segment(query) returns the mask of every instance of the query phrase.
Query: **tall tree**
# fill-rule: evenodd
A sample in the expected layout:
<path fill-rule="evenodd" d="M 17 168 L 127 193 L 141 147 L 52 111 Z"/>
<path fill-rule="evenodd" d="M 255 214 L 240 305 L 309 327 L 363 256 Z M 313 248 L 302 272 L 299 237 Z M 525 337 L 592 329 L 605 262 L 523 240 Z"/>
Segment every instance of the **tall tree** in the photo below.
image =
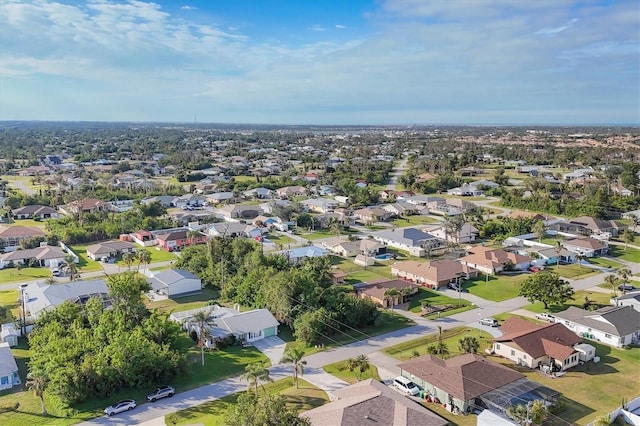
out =
<path fill-rule="evenodd" d="M 128 271 L 131 271 L 131 267 L 134 262 L 136 258 L 136 254 L 133 252 L 127 252 L 122 255 L 122 259 L 125 264 L 127 265 L 128 269 Z"/>
<path fill-rule="evenodd" d="M 151 253 L 145 249 L 141 249 L 136 252 L 136 257 L 138 264 L 137 270 L 138 272 L 141 264 L 145 265 L 144 271 L 146 272 L 146 268 L 151 262 Z"/>
<path fill-rule="evenodd" d="M 194 314 L 193 320 L 196 324 L 198 328 L 198 343 L 200 347 L 201 355 L 201 362 L 204 367 L 205 362 L 204 351 L 205 342 L 210 336 L 209 330 L 209 326 L 213 324 L 214 318 L 212 310 L 203 309 Z"/>
<path fill-rule="evenodd" d="M 303 417 L 299 417 L 295 409 L 288 407 L 284 396 L 275 394 L 268 394 L 259 398 L 250 393 L 243 393 L 238 396 L 236 404 L 232 404 L 226 413 L 224 424 L 228 426 L 280 426 L 284 425 L 291 426 L 311 426 L 311 422 L 307 419 Z"/>
<path fill-rule="evenodd" d="M 618 280 L 616 276 L 611 274 L 605 277 L 604 282 L 609 285 L 611 286 L 614 295 L 617 295 L 617 288 Z"/>
<path fill-rule="evenodd" d="M 555 245 L 554 248 L 554 249 L 556 253 L 557 267 L 559 268 L 561 254 L 564 247 L 562 244 L 562 241 L 558 240 Z"/>
<path fill-rule="evenodd" d="M 529 276 L 526 280 L 522 282 L 519 295 L 527 298 L 532 303 L 538 301 L 542 301 L 546 310 L 549 304 L 561 304 L 573 298 L 574 291 L 567 281 L 560 278 L 558 274 L 548 271 L 543 271 Z"/>
<path fill-rule="evenodd" d="M 39 398 L 41 403 L 41 411 L 43 415 L 47 415 L 47 412 L 44 400 L 44 392 L 46 387 L 47 381 L 42 371 L 31 368 L 27 376 L 27 380 L 26 385 L 28 389 L 33 391 L 35 396 Z"/>
<path fill-rule="evenodd" d="M 75 257 L 71 255 L 66 255 L 63 260 L 63 270 L 69 274 L 69 281 L 75 281 L 79 275 L 77 266 L 75 262 Z"/>
<path fill-rule="evenodd" d="M 280 363 L 290 363 L 293 368 L 293 377 L 296 388 L 298 388 L 298 375 L 302 376 L 304 373 L 304 367 L 307 363 L 307 361 L 303 360 L 304 354 L 305 354 L 303 350 L 297 347 L 289 348 L 285 353 Z"/>
<path fill-rule="evenodd" d="M 269 370 L 265 368 L 261 361 L 256 363 L 248 364 L 245 368 L 245 373 L 241 376 L 248 381 L 249 387 L 253 387 L 256 398 L 258 395 L 258 387 L 261 383 L 259 382 L 268 382 L 273 381 L 269 375 Z"/>
<path fill-rule="evenodd" d="M 546 237 L 547 227 L 544 222 L 545 221 L 539 220 L 535 222 L 533 226 L 532 231 L 536 236 L 538 239 L 538 243 L 542 239 Z"/>
<path fill-rule="evenodd" d="M 618 269 L 617 274 L 620 278 L 622 280 L 622 284 L 626 287 L 626 285 L 628 285 L 630 278 L 632 275 L 632 271 L 628 268 L 620 268 L 622 269 Z M 626 290 L 622 292 L 626 294 Z"/>
<path fill-rule="evenodd" d="M 635 240 L 635 236 L 634 231 L 633 231 L 629 229 L 624 230 L 624 231 L 622 236 L 625 243 L 625 252 L 627 249 L 629 244 L 634 242 Z"/>

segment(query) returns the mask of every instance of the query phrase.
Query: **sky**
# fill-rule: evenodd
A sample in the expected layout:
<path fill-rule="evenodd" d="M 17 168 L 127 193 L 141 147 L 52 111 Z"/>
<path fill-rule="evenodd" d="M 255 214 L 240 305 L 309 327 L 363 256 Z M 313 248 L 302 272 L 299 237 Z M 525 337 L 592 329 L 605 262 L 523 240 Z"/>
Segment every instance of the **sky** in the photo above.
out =
<path fill-rule="evenodd" d="M 201 0 L 143 1 L 97 0 L 90 1 L 0 0 L 0 120 L 131 121 L 346 125 L 351 124 L 623 124 L 640 125 L 640 2 L 636 0 Z"/>

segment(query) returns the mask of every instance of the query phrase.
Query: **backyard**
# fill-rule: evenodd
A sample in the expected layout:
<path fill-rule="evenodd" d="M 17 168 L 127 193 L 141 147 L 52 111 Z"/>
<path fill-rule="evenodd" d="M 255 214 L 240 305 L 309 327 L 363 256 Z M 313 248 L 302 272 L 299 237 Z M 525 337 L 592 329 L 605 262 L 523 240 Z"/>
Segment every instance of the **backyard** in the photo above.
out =
<path fill-rule="evenodd" d="M 270 394 L 277 394 L 284 395 L 288 408 L 294 408 L 299 412 L 307 411 L 314 408 L 330 402 L 325 392 L 302 379 L 299 379 L 299 388 L 294 387 L 292 378 L 286 378 L 270 383 L 264 384 L 264 389 L 260 387 L 258 393 L 259 395 Z M 179 411 L 166 417 L 166 424 L 171 425 L 191 425 L 195 424 L 216 425 L 224 424 L 224 420 L 226 415 L 226 411 L 235 404 L 240 393 L 236 393 L 222 398 L 211 401 L 201 405 L 184 410 Z"/>
<path fill-rule="evenodd" d="M 513 298 L 518 296 L 520 289 L 520 284 L 529 276 L 528 272 L 516 275 L 505 275 L 491 276 L 482 275 L 477 278 L 466 281 L 462 286 L 472 294 L 487 300 L 496 301 L 501 301 Z"/>

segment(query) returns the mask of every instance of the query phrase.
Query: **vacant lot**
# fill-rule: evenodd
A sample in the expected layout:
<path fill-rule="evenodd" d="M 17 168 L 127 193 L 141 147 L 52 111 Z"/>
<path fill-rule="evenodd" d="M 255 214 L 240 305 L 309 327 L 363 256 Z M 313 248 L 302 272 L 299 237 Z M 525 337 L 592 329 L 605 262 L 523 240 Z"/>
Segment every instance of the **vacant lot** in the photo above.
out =
<path fill-rule="evenodd" d="M 420 288 L 417 294 L 413 295 L 410 302 L 409 310 L 414 313 L 420 313 L 421 311 L 422 302 L 427 302 L 434 307 L 438 305 L 454 305 L 456 308 L 445 311 L 440 314 L 440 318 L 476 308 L 468 300 L 464 299 L 464 293 L 460 294 L 461 298 L 451 298 L 443 294 L 423 288 Z"/>
<path fill-rule="evenodd" d="M 487 300 L 496 301 L 501 301 L 513 298 L 518 296 L 520 289 L 520 284 L 527 278 L 528 274 L 524 273 L 519 275 L 509 276 L 505 275 L 491 276 L 482 275 L 475 279 L 469 280 L 464 283 L 463 287 L 473 294 Z"/>
<path fill-rule="evenodd" d="M 631 262 L 640 263 L 640 250 L 630 247 L 625 249 L 625 246 L 611 245 L 609 247 L 609 255 L 613 257 L 622 259 Z"/>
<path fill-rule="evenodd" d="M 51 272 L 48 268 L 42 267 L 37 268 L 6 268 L 0 270 L 0 283 L 5 284 L 37 280 L 43 280 L 52 276 Z"/>
<path fill-rule="evenodd" d="M 437 223 L 440 221 L 437 218 L 425 215 L 410 215 L 412 216 L 407 216 L 399 218 L 394 219 L 390 222 L 399 227 L 405 227 L 421 225 Z"/>
<path fill-rule="evenodd" d="M 300 378 L 298 388 L 294 387 L 292 378 L 287 378 L 271 383 L 264 384 L 264 389 L 259 387 L 259 395 L 270 394 L 279 394 L 284 396 L 288 407 L 296 409 L 300 413 L 322 405 L 330 401 L 325 392 Z M 234 406 L 240 393 L 236 393 L 189 409 L 179 411 L 166 417 L 166 424 L 171 425 L 191 425 L 195 424 L 214 425 L 220 425 L 224 424 L 226 413 L 228 409 Z"/>
<path fill-rule="evenodd" d="M 378 372 L 377 367 L 371 364 L 370 365 L 369 369 L 361 373 L 358 369 L 351 371 L 347 368 L 346 361 L 341 361 L 336 363 L 325 365 L 323 368 L 326 372 L 350 384 L 353 384 L 359 381 L 365 380 L 372 378 L 379 381 L 380 379 Z"/>
<path fill-rule="evenodd" d="M 548 265 L 545 269 L 554 272 L 560 276 L 569 279 L 580 279 L 595 275 L 602 272 L 596 271 L 591 268 L 575 263 L 577 264 L 561 264 L 560 266 L 552 265 Z"/>
<path fill-rule="evenodd" d="M 583 308 L 584 303 L 586 302 L 585 297 L 594 305 L 598 307 L 608 306 L 610 303 L 611 295 L 607 293 L 586 291 L 586 290 L 575 292 L 573 299 L 568 301 L 563 304 L 555 305 L 551 305 L 545 311 L 543 302 L 537 302 L 524 307 L 524 309 L 537 313 L 544 312 L 549 312 L 554 313 L 563 311 L 572 306 Z"/>

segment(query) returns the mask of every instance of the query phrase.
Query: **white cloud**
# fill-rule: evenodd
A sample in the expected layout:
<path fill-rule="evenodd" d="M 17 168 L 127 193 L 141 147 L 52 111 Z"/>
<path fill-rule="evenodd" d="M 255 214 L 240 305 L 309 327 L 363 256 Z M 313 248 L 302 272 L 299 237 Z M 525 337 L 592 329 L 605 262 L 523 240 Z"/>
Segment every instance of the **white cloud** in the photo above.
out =
<path fill-rule="evenodd" d="M 554 35 L 562 32 L 566 30 L 572 26 L 572 25 L 578 21 L 578 19 L 577 18 L 573 18 L 565 25 L 559 27 L 551 28 L 544 28 L 540 30 L 537 31 L 536 34 L 545 35 Z"/>
<path fill-rule="evenodd" d="M 346 26 L 345 25 L 337 24 L 335 26 L 336 29 L 346 29 Z"/>
<path fill-rule="evenodd" d="M 315 24 L 307 28 L 308 30 L 313 31 L 326 31 L 326 28 L 318 24 Z"/>
<path fill-rule="evenodd" d="M 183 10 L 198 10 L 198 8 L 193 6 L 187 5 L 185 5 L 180 8 Z"/>

